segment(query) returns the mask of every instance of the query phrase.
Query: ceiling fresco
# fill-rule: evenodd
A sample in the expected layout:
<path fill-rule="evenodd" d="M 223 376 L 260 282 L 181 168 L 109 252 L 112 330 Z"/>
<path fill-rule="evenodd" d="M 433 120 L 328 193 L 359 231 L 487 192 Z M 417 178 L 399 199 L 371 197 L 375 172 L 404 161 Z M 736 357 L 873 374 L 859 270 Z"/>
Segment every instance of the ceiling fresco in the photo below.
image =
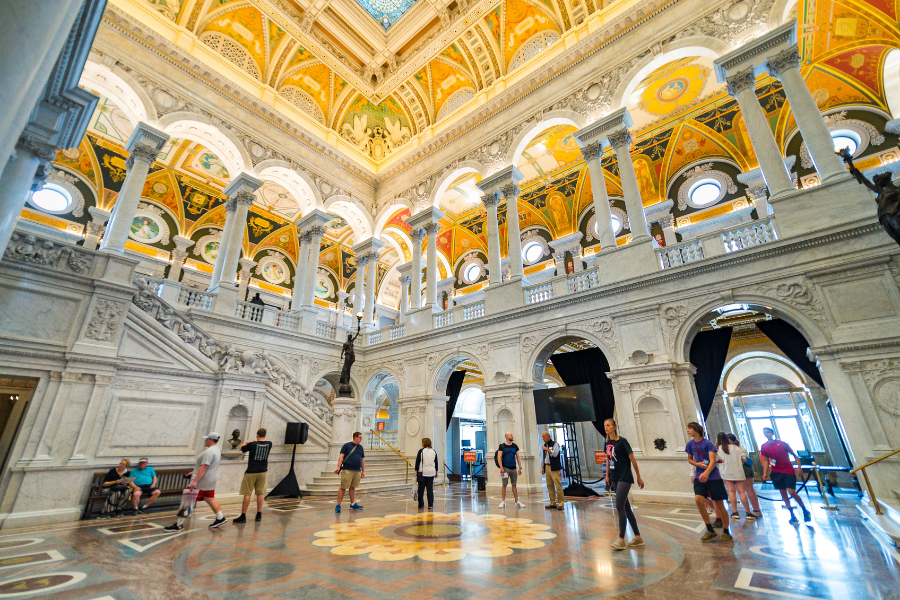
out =
<path fill-rule="evenodd" d="M 416 0 L 355 0 L 386 30 L 389 28 L 412 7 Z"/>

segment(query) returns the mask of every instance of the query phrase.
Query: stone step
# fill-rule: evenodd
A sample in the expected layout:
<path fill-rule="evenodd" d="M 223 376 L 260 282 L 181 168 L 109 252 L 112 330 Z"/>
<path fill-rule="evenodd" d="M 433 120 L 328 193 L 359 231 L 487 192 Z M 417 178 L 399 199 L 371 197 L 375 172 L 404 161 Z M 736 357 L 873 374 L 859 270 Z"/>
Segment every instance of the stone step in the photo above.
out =
<path fill-rule="evenodd" d="M 867 496 L 864 500 L 857 504 L 857 508 L 863 517 L 869 521 L 875 529 L 891 540 L 894 545 L 900 547 L 900 502 L 895 499 L 878 499 L 882 514 L 878 515 L 874 506 Z"/>
<path fill-rule="evenodd" d="M 402 490 L 411 492 L 413 484 L 411 480 L 409 484 L 401 482 L 374 484 L 368 484 L 361 483 L 357 490 L 359 493 L 372 493 Z M 304 494 L 312 496 L 327 496 L 334 495 L 338 488 L 337 484 L 328 486 L 308 485 L 306 488 L 300 487 Z"/>

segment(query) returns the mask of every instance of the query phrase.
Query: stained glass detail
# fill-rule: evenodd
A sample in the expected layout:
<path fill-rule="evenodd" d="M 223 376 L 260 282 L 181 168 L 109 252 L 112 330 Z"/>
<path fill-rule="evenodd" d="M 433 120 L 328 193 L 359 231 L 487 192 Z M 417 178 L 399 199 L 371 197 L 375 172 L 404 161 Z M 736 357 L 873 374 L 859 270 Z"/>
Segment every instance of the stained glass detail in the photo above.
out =
<path fill-rule="evenodd" d="M 412 7 L 416 0 L 356 0 L 360 5 L 387 30 L 392 25 L 407 11 Z"/>

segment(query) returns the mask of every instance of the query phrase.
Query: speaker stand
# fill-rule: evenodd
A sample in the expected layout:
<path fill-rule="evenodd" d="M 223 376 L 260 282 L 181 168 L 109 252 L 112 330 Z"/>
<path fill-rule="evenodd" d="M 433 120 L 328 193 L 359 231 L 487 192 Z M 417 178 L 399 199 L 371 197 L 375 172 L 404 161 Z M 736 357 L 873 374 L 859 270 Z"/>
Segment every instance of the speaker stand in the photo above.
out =
<path fill-rule="evenodd" d="M 270 497 L 298 497 L 302 500 L 303 496 L 298 483 L 294 469 L 294 465 L 296 452 L 296 444 L 294 444 L 293 449 L 291 463 L 289 471 L 282 481 L 277 484 L 265 497 L 267 499 Z"/>

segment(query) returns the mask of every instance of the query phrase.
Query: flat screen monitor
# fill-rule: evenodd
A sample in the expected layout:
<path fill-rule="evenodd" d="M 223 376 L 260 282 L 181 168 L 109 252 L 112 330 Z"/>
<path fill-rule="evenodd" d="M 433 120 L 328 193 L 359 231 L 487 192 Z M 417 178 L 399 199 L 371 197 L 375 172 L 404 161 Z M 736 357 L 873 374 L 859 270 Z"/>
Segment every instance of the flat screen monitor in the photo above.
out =
<path fill-rule="evenodd" d="M 597 419 L 593 404 L 591 383 L 578 385 L 540 390 L 534 390 L 535 410 L 538 424 L 564 423 L 593 421 Z"/>

